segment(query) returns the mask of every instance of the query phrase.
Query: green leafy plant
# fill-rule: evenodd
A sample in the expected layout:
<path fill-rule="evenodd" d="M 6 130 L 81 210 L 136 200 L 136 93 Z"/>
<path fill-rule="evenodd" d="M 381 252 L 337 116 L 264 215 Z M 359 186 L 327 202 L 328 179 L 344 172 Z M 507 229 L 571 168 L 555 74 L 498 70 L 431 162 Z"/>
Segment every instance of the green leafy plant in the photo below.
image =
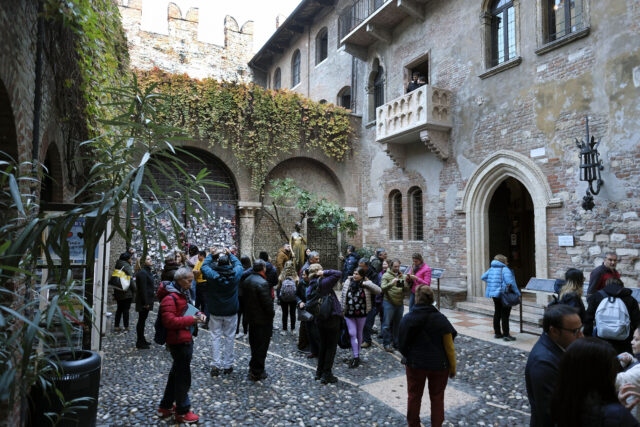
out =
<path fill-rule="evenodd" d="M 351 237 L 356 235 L 358 228 L 358 223 L 356 219 L 352 214 L 348 214 L 342 207 L 335 203 L 299 187 L 292 178 L 270 180 L 271 189 L 269 192 L 274 213 L 272 215 L 268 210 L 264 210 L 266 214 L 271 216 L 278 226 L 281 234 L 286 239 L 287 235 L 284 229 L 278 207 L 293 206 L 300 212 L 301 220 L 308 217 L 317 228 L 321 230 L 328 230 L 335 234 L 345 232 Z"/>
<path fill-rule="evenodd" d="M 196 80 L 184 75 L 174 75 L 155 69 L 150 71 L 137 71 L 138 77 L 143 85 L 156 85 L 157 92 L 171 95 L 171 101 L 160 115 L 166 123 L 182 128 L 189 134 L 226 148 L 251 171 L 252 187 L 257 190 L 262 190 L 269 171 L 282 154 L 290 153 L 300 148 L 321 150 L 325 155 L 338 161 L 344 160 L 349 152 L 352 134 L 349 110 L 330 104 L 322 104 L 311 101 L 295 93 L 286 90 L 272 91 L 256 85 L 217 81 L 213 79 Z"/>
<path fill-rule="evenodd" d="M 131 85 L 109 91 L 114 101 L 109 106 L 119 114 L 101 123 L 108 132 L 83 144 L 88 155 L 83 161 L 91 165 L 84 185 L 75 196 L 76 204 L 71 210 L 42 215 L 31 188 L 37 181 L 32 175 L 33 165 L 20 165 L 6 156 L 0 163 L 0 206 L 7 217 L 0 227 L 0 405 L 9 406 L 15 401 L 25 402 L 30 389 L 37 382 L 45 385 L 56 371 L 55 359 L 51 355 L 60 344 L 56 332 L 63 331 L 64 343 L 71 345 L 71 332 L 77 325 L 80 312 L 85 314 L 83 322 L 87 329 L 94 320 L 92 311 L 76 290 L 85 284 L 72 279 L 67 236 L 72 226 L 80 219 L 86 220 L 83 232 L 84 249 L 88 259 L 92 259 L 98 241 L 106 232 L 110 222 L 113 226 L 107 240 L 117 235 L 128 240 L 134 227 L 141 230 L 146 252 L 150 234 L 146 225 L 155 225 L 157 245 L 169 240 L 158 224 L 160 218 L 170 216 L 176 237 L 183 228 L 177 213 L 183 209 L 195 218 L 205 221 L 208 214 L 202 202 L 208 197 L 203 189 L 205 185 L 224 185 L 210 180 L 205 169 L 194 175 L 187 173 L 183 162 L 174 155 L 181 150 L 177 145 L 184 137 L 179 129 L 158 123 L 158 113 L 168 101 L 167 97 L 154 93 L 154 87 L 141 88 L 134 77 Z M 173 192 L 164 195 L 157 184 L 154 174 L 162 174 L 174 183 Z M 38 284 L 37 269 L 47 269 L 54 285 Z M 149 196 L 163 200 L 162 204 L 149 202 Z"/>

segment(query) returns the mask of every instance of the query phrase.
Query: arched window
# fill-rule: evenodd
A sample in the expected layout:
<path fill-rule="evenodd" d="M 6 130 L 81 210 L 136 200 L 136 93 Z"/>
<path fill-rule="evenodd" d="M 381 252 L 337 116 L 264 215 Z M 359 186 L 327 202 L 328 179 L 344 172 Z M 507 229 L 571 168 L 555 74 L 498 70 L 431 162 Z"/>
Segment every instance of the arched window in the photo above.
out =
<path fill-rule="evenodd" d="M 497 65 L 515 57 L 516 51 L 515 8 L 512 0 L 495 0 L 490 10 L 491 18 L 491 66 Z"/>
<path fill-rule="evenodd" d="M 281 71 L 279 67 L 275 70 L 274 74 L 273 83 L 273 90 L 274 88 L 276 90 L 281 89 Z"/>
<path fill-rule="evenodd" d="M 409 211 L 409 216 L 410 236 L 411 240 L 424 240 L 423 209 L 422 190 L 417 187 L 413 187 L 408 191 Z"/>
<path fill-rule="evenodd" d="M 327 100 L 326 99 L 322 99 L 318 102 L 321 104 L 326 104 L 327 102 Z"/>
<path fill-rule="evenodd" d="M 389 202 L 390 222 L 389 227 L 391 240 L 403 240 L 402 205 L 402 196 L 399 190 L 395 190 L 390 193 L 389 198 Z"/>
<path fill-rule="evenodd" d="M 384 104 L 384 78 L 383 67 L 379 65 L 373 84 L 374 88 L 374 108 L 378 108 L 380 106 Z"/>
<path fill-rule="evenodd" d="M 337 96 L 337 105 L 348 109 L 352 109 L 351 104 L 351 87 L 349 86 L 344 86 L 340 91 Z"/>
<path fill-rule="evenodd" d="M 300 77 L 301 59 L 301 55 L 299 50 L 296 50 L 293 55 L 292 60 L 292 64 L 291 68 L 292 72 L 292 87 L 294 87 L 300 83 Z"/>
<path fill-rule="evenodd" d="M 328 32 L 326 27 L 323 27 L 318 33 L 316 37 L 316 65 L 320 63 L 327 58 L 328 54 Z"/>

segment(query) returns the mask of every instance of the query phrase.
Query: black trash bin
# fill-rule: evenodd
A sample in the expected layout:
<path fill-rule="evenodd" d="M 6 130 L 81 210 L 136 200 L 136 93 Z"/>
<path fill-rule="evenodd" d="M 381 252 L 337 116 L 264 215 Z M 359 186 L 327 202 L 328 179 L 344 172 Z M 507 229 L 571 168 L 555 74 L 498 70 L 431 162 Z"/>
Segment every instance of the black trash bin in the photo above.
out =
<path fill-rule="evenodd" d="M 67 415 L 61 420 L 59 426 L 64 427 L 92 427 L 96 426 L 98 398 L 100 379 L 101 359 L 98 353 L 86 350 L 56 352 L 57 359 L 53 357 L 61 369 L 61 374 L 59 378 L 53 378 L 52 381 L 61 392 L 67 402 L 74 399 L 84 397 L 93 398 L 88 402 L 79 404 L 87 408 L 81 409 L 76 409 L 75 413 Z M 32 391 L 32 396 L 29 426 L 51 426 L 51 421 L 44 414 L 48 412 L 60 413 L 62 405 L 55 392 L 52 388 L 44 390 L 36 385 Z"/>

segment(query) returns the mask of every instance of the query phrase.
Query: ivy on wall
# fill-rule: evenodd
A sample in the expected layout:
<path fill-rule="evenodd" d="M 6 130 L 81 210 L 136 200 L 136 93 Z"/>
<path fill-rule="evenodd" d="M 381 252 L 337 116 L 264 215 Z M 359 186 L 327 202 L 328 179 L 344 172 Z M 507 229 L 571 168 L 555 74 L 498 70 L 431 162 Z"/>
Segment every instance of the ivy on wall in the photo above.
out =
<path fill-rule="evenodd" d="M 259 191 L 263 188 L 267 174 L 278 158 L 299 148 L 320 149 L 329 157 L 338 161 L 344 160 L 349 151 L 352 134 L 349 111 L 338 106 L 313 102 L 295 93 L 284 90 L 273 91 L 256 85 L 217 81 L 213 79 L 196 80 L 184 75 L 174 75 L 156 69 L 149 71 L 136 71 L 141 86 L 157 85 L 156 90 L 170 97 L 167 109 L 161 112 L 161 116 L 171 125 L 184 129 L 186 133 L 195 138 L 209 140 L 211 144 L 219 144 L 224 148 L 230 150 L 240 163 L 250 168 L 252 188 Z"/>
<path fill-rule="evenodd" d="M 94 137 L 103 132 L 99 119 L 112 116 L 114 112 L 110 105 L 109 95 L 105 93 L 106 88 L 125 85 L 127 81 L 129 60 L 127 41 L 118 8 L 114 0 L 44 0 L 44 15 L 50 25 L 50 41 L 54 44 L 47 50 L 57 79 L 62 82 L 62 90 L 66 94 L 57 94 L 76 104 L 63 107 L 64 119 L 72 126 L 78 126 L 80 122 L 86 127 L 87 136 Z M 78 91 L 83 105 L 78 105 L 78 97 L 68 95 L 76 95 Z"/>

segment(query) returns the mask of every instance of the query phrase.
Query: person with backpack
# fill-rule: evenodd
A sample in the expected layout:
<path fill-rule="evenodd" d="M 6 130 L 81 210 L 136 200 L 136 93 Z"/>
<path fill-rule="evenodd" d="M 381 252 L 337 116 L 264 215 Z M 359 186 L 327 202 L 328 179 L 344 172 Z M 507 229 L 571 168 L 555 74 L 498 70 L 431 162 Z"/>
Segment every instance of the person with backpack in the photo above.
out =
<path fill-rule="evenodd" d="M 609 342 L 614 348 L 617 354 L 632 351 L 631 345 L 632 333 L 640 324 L 640 309 L 637 300 L 633 297 L 630 289 L 624 287 L 623 282 L 616 278 L 609 278 L 606 283 L 604 288 L 588 297 L 588 306 L 585 317 L 584 326 L 584 336 L 596 336 Z"/>
<path fill-rule="evenodd" d="M 282 330 L 281 334 L 284 335 L 287 333 L 287 322 L 289 316 L 290 318 L 290 331 L 292 335 L 295 334 L 297 289 L 299 279 L 295 267 L 293 260 L 290 260 L 285 262 L 284 266 L 279 276 L 276 291 L 282 311 Z"/>
<path fill-rule="evenodd" d="M 323 270 L 321 265 L 317 263 L 310 266 L 308 270 L 308 276 L 310 282 L 306 306 L 314 315 L 319 334 L 318 363 L 315 378 L 325 384 L 335 383 L 339 380 L 332 374 L 332 370 L 337 349 L 342 313 L 342 308 L 333 288 L 339 282 L 342 272 L 335 270 Z"/>
<path fill-rule="evenodd" d="M 117 305 L 115 317 L 115 326 L 114 331 L 120 331 L 120 320 L 122 319 L 125 332 L 129 330 L 129 313 L 132 301 L 135 294 L 135 281 L 131 280 L 134 275 L 133 269 L 130 263 L 131 257 L 131 253 L 128 251 L 122 253 L 116 262 L 114 270 L 120 270 L 130 281 L 130 286 L 125 290 L 118 286 L 114 286 L 114 295 Z"/>
<path fill-rule="evenodd" d="M 357 368 L 360 364 L 359 354 L 363 340 L 363 332 L 368 313 L 372 310 L 374 302 L 372 295 L 376 295 L 381 293 L 381 288 L 369 280 L 366 280 L 365 276 L 366 272 L 362 269 L 358 268 L 351 277 L 347 278 L 343 285 L 341 301 L 344 315 L 348 330 L 353 357 L 348 368 Z"/>
<path fill-rule="evenodd" d="M 170 282 L 163 282 L 156 295 L 160 301 L 159 317 L 161 328 L 156 324 L 156 343 L 160 340 L 159 333 L 163 332 L 165 336 L 161 338 L 166 342 L 166 348 L 170 353 L 173 361 L 163 396 L 158 408 L 158 414 L 162 419 L 173 415 L 176 423 L 198 423 L 199 417 L 191 411 L 191 405 L 188 394 L 191 383 L 191 363 L 193 352 L 193 338 L 191 329 L 198 323 L 203 323 L 207 320 L 203 313 L 185 316 L 190 298 L 190 290 L 194 277 L 190 268 L 182 267 L 174 272 L 174 280 Z"/>
<path fill-rule="evenodd" d="M 516 283 L 514 274 L 508 266 L 508 260 L 506 256 L 498 254 L 491 263 L 490 268 L 482 275 L 481 280 L 487 283 L 486 288 L 485 297 L 493 299 L 494 305 L 493 326 L 496 340 L 501 338 L 505 341 L 515 341 L 516 338 L 510 335 L 509 324 L 509 318 L 512 307 L 506 306 L 502 303 L 501 294 L 506 291 L 507 286 L 511 286 L 511 289 L 520 295 L 520 293 Z"/>
<path fill-rule="evenodd" d="M 415 291 L 416 303 L 413 310 L 400 321 L 399 342 L 399 349 L 404 358 L 408 391 L 407 416 L 408 426 L 420 427 L 420 408 L 425 385 L 427 379 L 431 408 L 431 426 L 442 426 L 444 419 L 444 393 L 449 378 L 454 378 L 456 374 L 456 363 L 454 341 L 457 332 L 445 316 L 433 306 L 434 298 L 434 291 L 428 285 L 419 285 Z"/>
<path fill-rule="evenodd" d="M 554 289 L 557 295 L 554 295 L 554 300 L 547 306 L 551 306 L 557 304 L 564 304 L 576 308 L 581 319 L 584 323 L 586 311 L 582 298 L 583 292 L 583 286 L 585 279 L 583 271 L 575 268 L 569 268 L 565 274 L 565 280 L 556 280 L 554 284 Z"/>

